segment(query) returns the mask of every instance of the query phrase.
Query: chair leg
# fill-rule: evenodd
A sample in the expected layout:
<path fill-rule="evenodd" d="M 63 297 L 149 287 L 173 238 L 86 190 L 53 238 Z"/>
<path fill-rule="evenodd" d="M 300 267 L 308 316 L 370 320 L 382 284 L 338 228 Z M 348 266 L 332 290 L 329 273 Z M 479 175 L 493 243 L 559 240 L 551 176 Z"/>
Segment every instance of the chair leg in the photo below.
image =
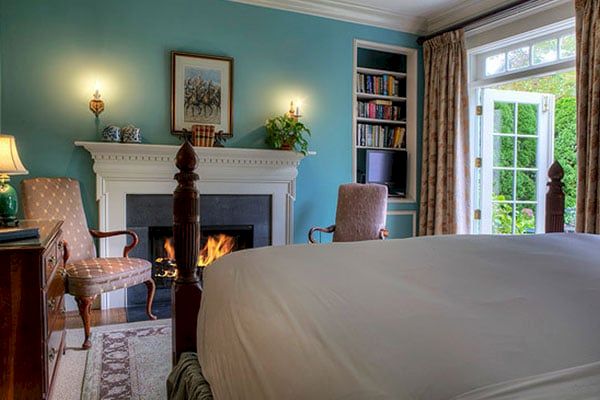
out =
<path fill-rule="evenodd" d="M 91 310 L 92 304 L 96 297 L 95 295 L 91 297 L 75 297 L 76 301 L 78 305 L 79 312 L 83 322 L 84 328 L 85 337 L 84 341 L 82 345 L 82 349 L 89 349 L 91 346 L 90 336 L 91 324 Z"/>
<path fill-rule="evenodd" d="M 157 318 L 152 312 L 152 306 L 153 300 L 155 293 L 156 287 L 155 282 L 151 279 L 147 281 L 145 281 L 145 283 L 147 287 L 147 292 L 146 313 L 150 320 L 156 320 Z"/>

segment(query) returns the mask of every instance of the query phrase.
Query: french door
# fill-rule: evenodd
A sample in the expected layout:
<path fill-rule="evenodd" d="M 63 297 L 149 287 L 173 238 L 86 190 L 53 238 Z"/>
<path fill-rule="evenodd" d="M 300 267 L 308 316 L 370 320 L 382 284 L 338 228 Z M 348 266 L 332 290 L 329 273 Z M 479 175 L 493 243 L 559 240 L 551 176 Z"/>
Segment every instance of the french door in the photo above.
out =
<path fill-rule="evenodd" d="M 480 233 L 497 234 L 528 234 L 544 232 L 545 200 L 547 171 L 552 161 L 554 126 L 554 96 L 548 94 L 488 89 L 483 89 L 481 131 L 481 151 L 480 196 L 481 218 Z"/>

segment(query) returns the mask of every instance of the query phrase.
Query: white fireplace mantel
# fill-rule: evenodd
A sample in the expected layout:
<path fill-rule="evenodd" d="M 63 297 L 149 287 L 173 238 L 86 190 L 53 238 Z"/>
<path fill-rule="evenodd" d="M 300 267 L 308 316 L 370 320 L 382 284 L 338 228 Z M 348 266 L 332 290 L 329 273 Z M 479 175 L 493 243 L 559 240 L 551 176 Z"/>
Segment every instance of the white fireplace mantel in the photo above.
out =
<path fill-rule="evenodd" d="M 268 195 L 272 196 L 272 245 L 281 245 L 293 243 L 293 204 L 296 192 L 296 178 L 300 162 L 304 155 L 289 151 L 257 149 L 195 147 L 198 160 L 196 172 L 199 176 L 197 187 L 201 194 L 223 194 Z M 126 200 L 128 194 L 172 194 L 176 186 L 174 176 L 178 171 L 173 161 L 180 146 L 170 145 L 131 144 L 99 142 L 77 141 L 74 145 L 83 147 L 91 154 L 93 161 L 93 169 L 96 175 L 96 195 L 99 211 L 99 229 L 105 231 L 126 229 Z M 101 257 L 120 256 L 125 242 L 125 237 L 101 239 L 99 251 Z M 121 290 L 102 295 L 102 308 L 122 307 L 126 304 L 125 291 Z"/>

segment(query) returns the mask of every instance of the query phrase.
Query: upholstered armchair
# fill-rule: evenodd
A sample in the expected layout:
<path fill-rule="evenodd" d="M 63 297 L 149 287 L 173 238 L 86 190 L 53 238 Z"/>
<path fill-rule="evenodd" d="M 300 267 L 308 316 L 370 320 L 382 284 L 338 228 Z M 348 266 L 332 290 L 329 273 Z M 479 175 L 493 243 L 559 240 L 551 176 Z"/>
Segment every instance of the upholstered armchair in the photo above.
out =
<path fill-rule="evenodd" d="M 343 184 L 339 188 L 335 224 L 325 228 L 317 227 L 311 228 L 308 235 L 309 243 L 315 243 L 314 232 L 333 233 L 333 242 L 362 241 L 367 240 L 384 239 L 389 235 L 385 226 L 386 220 L 388 191 L 386 186 L 375 184 L 353 184 Z"/>
<path fill-rule="evenodd" d="M 91 307 L 97 296 L 102 293 L 143 283 L 147 285 L 147 296 L 146 313 L 150 319 L 156 319 L 151 310 L 155 289 L 155 284 L 151 276 L 151 264 L 146 260 L 128 257 L 129 252 L 138 244 L 138 236 L 132 231 L 102 232 L 88 229 L 81 198 L 79 182 L 68 178 L 37 178 L 25 180 L 21 183 L 24 213 L 27 219 L 63 220 L 63 228 L 64 269 L 66 273 L 66 291 L 75 297 L 84 326 L 85 338 L 82 348 L 87 349 L 91 346 L 90 336 L 91 324 Z M 104 238 L 119 235 L 130 235 L 131 243 L 125 246 L 122 257 L 98 258 L 93 238 Z"/>

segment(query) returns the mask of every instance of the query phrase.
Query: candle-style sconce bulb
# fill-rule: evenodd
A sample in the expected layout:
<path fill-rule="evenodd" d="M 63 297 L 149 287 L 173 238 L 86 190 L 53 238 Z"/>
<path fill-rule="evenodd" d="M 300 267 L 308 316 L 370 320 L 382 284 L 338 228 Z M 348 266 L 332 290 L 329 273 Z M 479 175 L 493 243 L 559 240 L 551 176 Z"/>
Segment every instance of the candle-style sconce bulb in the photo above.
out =
<path fill-rule="evenodd" d="M 300 108 L 300 104 L 294 105 L 294 101 L 291 101 L 290 106 L 288 113 L 289 116 L 296 119 L 296 120 L 301 117 Z"/>
<path fill-rule="evenodd" d="M 104 110 L 104 103 L 102 99 L 101 101 L 101 96 L 99 90 L 99 86 L 97 82 L 95 86 L 95 91 L 93 95 L 93 99 L 90 100 L 89 104 L 89 108 L 96 117 L 97 119 L 99 115 L 99 114 L 103 112 Z"/>

